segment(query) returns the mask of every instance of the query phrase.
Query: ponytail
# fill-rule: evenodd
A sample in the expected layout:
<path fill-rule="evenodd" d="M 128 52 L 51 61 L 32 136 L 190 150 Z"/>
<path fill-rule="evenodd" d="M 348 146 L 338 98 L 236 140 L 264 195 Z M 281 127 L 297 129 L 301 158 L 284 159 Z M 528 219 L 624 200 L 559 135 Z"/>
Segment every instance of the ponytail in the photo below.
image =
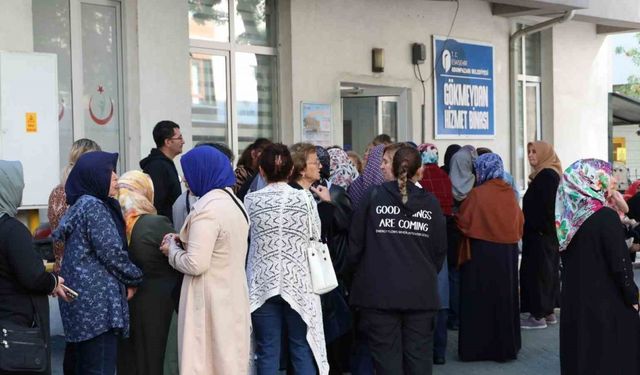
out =
<path fill-rule="evenodd" d="M 416 173 L 421 166 L 421 158 L 419 153 L 415 148 L 408 146 L 401 146 L 396 152 L 393 159 L 393 173 L 396 178 L 402 199 L 403 204 L 407 203 L 409 198 L 407 184 L 410 179 L 414 177 Z"/>
<path fill-rule="evenodd" d="M 400 168 L 398 177 L 397 178 L 399 188 L 402 199 L 403 204 L 406 204 L 408 200 L 407 183 L 407 179 L 408 170 L 407 163 L 403 162 Z"/>

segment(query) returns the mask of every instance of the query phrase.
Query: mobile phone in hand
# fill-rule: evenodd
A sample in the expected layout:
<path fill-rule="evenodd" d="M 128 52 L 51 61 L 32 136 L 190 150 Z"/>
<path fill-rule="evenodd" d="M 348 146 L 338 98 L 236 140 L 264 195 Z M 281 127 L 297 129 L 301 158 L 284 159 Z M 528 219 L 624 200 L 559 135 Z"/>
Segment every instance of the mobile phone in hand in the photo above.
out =
<path fill-rule="evenodd" d="M 79 295 L 77 292 L 63 284 L 61 285 L 65 292 L 65 295 L 69 298 L 73 300 L 75 300 Z"/>

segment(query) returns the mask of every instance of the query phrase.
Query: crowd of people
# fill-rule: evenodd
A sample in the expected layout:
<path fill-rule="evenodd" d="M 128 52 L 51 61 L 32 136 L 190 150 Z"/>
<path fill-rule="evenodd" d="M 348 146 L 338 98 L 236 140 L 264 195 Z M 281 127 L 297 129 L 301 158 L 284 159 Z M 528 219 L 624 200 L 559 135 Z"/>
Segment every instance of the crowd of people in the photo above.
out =
<path fill-rule="evenodd" d="M 527 148 L 531 174 L 523 199 L 497 153 L 470 145 L 449 145 L 439 167 L 440 153 L 434 144 L 395 143 L 384 133 L 374 139 L 362 156 L 337 146 L 326 148 L 303 142 L 288 146 L 261 138 L 248 145 L 234 167 L 234 153 L 223 143 L 201 143 L 180 157 L 183 182 L 173 161 L 185 145 L 178 124 L 161 120 L 152 131 L 156 147 L 140 163 L 140 169 L 116 175 L 118 154 L 106 152 L 88 138 L 75 141 L 61 181 L 50 194 L 48 214 L 54 237 L 55 266 L 50 274 L 34 251 L 29 230 L 15 218 L 24 186 L 21 163 L 0 160 L 0 322 L 32 326 L 36 315 L 48 338 L 49 313 L 47 295 L 58 296 L 65 337 L 64 374 L 276 374 L 280 371 L 297 374 L 432 374 L 432 366 L 446 364 L 447 330 L 458 330 L 458 358 L 463 361 L 515 361 L 522 344 L 521 329 L 542 329 L 559 322 L 557 310 L 561 305 L 560 352 L 562 374 L 637 374 L 640 370 L 640 323 L 632 263 L 640 246 L 640 196 L 636 182 L 623 195 L 617 191 L 610 163 L 595 159 L 578 160 L 564 170 L 550 143 L 532 141 Z M 311 241 L 326 243 L 338 286 L 327 292 L 317 292 L 313 284 Z"/>

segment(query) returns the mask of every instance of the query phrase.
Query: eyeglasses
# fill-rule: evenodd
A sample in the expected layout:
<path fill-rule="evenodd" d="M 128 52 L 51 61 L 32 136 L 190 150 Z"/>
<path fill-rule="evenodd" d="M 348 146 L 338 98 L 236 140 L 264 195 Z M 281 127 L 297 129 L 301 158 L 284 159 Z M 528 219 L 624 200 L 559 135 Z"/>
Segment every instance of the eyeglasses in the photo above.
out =
<path fill-rule="evenodd" d="M 168 139 L 170 140 L 183 140 L 183 136 L 181 135 L 177 137 L 172 137 Z"/>

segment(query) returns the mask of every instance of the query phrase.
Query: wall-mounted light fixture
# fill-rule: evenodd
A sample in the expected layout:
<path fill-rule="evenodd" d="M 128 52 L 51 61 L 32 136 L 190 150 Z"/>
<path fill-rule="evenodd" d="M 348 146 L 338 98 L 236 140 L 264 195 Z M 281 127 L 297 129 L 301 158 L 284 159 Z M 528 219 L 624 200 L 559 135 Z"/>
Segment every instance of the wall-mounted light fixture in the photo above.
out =
<path fill-rule="evenodd" d="M 384 49 L 380 48 L 373 48 L 372 51 L 372 71 L 376 73 L 379 73 L 384 72 Z"/>

